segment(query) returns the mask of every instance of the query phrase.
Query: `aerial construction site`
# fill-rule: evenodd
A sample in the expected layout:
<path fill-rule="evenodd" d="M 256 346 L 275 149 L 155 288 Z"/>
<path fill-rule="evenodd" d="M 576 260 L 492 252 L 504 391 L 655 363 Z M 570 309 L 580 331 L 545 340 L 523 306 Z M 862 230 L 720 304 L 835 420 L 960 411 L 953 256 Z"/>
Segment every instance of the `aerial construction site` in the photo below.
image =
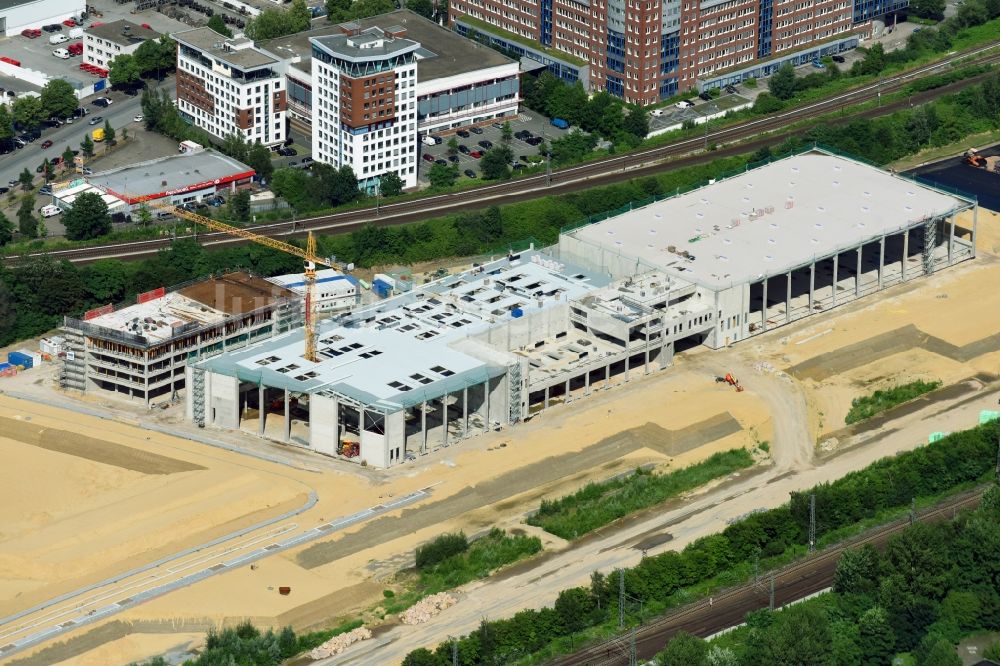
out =
<path fill-rule="evenodd" d="M 497 256 L 432 282 L 316 320 L 290 280 L 271 282 L 235 273 L 149 295 L 130 308 L 68 317 L 61 333 L 72 359 L 6 379 L 0 396 L 1 440 L 12 462 L 3 481 L 7 529 L 0 559 L 0 659 L 13 664 L 126 663 L 164 653 L 180 657 L 198 649 L 205 630 L 249 619 L 261 626 L 318 629 L 377 608 L 418 545 L 443 532 L 462 530 L 471 536 L 498 526 L 540 536 L 547 555 L 536 564 L 455 592 L 458 604 L 416 627 L 391 622 L 330 663 L 399 663 L 408 651 L 475 628 L 481 620 L 551 603 L 559 590 L 713 532 L 753 508 L 776 506 L 797 490 L 926 441 L 928 432 L 972 426 L 974 411 L 996 403 L 1000 296 L 991 286 L 1000 276 L 1000 219 L 971 199 L 821 151 L 811 151 L 564 233 L 556 244 Z M 735 447 L 755 450 L 756 465 L 582 541 L 567 541 L 522 522 L 541 502 L 641 466 L 674 471 Z M 937 379 L 947 388 L 880 429 L 844 426 L 852 398 L 902 379 Z"/>

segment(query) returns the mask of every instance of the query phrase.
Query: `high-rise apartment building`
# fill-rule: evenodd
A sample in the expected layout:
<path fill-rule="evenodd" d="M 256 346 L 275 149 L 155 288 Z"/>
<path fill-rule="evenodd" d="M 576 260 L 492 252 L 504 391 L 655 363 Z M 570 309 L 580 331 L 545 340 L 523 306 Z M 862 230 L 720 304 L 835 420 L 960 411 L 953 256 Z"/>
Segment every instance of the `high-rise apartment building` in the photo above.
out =
<path fill-rule="evenodd" d="M 312 143 L 314 159 L 338 167 L 346 165 L 353 169 L 362 188 L 376 190 L 380 177 L 390 172 L 396 172 L 407 187 L 415 187 L 417 176 L 417 54 L 419 43 L 401 36 L 405 31 L 396 32 L 374 27 L 350 33 L 309 38 L 312 48 Z"/>
<path fill-rule="evenodd" d="M 770 74 L 786 62 L 796 65 L 853 48 L 871 31 L 871 19 L 907 7 L 908 0 L 455 0 L 450 3 L 450 20 L 457 31 L 543 63 L 549 70 L 568 81 L 581 80 L 589 90 L 605 90 L 631 103 L 650 104 L 683 91 L 720 86 Z"/>
<path fill-rule="evenodd" d="M 279 63 L 273 56 L 255 48 L 252 41 L 244 38 L 230 39 L 206 27 L 176 33 L 172 36 L 178 44 L 176 82 L 178 111 L 193 124 L 220 138 L 235 135 L 241 136 L 249 143 L 261 143 L 268 146 L 280 145 L 286 138 L 286 97 L 284 76 L 274 68 Z"/>

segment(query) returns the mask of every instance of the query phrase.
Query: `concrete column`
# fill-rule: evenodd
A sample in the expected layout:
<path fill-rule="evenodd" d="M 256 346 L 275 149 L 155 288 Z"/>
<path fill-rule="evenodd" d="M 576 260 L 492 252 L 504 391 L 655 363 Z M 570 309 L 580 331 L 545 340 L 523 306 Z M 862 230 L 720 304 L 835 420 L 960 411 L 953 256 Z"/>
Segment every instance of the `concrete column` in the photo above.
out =
<path fill-rule="evenodd" d="M 786 324 L 791 322 L 791 311 L 792 273 L 790 270 L 786 275 Z"/>
<path fill-rule="evenodd" d="M 490 394 L 491 392 L 490 381 L 488 378 L 484 384 L 484 403 L 485 407 L 484 422 L 484 432 L 489 433 L 491 425 L 490 410 Z"/>
<path fill-rule="evenodd" d="M 263 384 L 259 383 L 258 392 L 259 397 L 258 401 L 259 405 L 259 425 L 258 432 L 259 436 L 263 436 L 265 432 L 266 405 L 264 401 L 265 397 L 265 390 Z"/>
<path fill-rule="evenodd" d="M 543 409 L 548 409 L 549 405 L 549 387 L 545 387 L 544 390 L 544 398 Z"/>
<path fill-rule="evenodd" d="M 768 278 L 766 275 L 762 284 L 762 330 L 766 332 L 767 330 L 767 317 L 768 285 Z"/>
<path fill-rule="evenodd" d="M 571 378 L 566 380 L 565 384 L 564 397 L 564 403 L 569 403 L 570 399 Z"/>
<path fill-rule="evenodd" d="M 442 409 L 442 424 L 443 428 L 442 441 L 442 445 L 446 447 L 448 446 L 448 405 L 447 403 L 448 393 L 441 397 Z"/>
<path fill-rule="evenodd" d="M 644 368 L 644 374 L 649 374 L 649 368 L 650 356 L 649 343 L 650 339 L 649 332 L 649 326 L 650 322 L 647 322 L 646 327 L 646 332 L 645 341 L 646 347 L 645 351 Z"/>
<path fill-rule="evenodd" d="M 610 363 L 605 366 L 605 384 L 604 388 L 606 389 L 610 387 Z"/>
<path fill-rule="evenodd" d="M 463 387 L 463 437 L 467 437 L 469 433 L 468 395 L 468 387 Z"/>
<path fill-rule="evenodd" d="M 815 260 L 810 265 L 809 290 L 809 299 L 808 301 L 809 313 L 812 314 L 814 306 L 815 271 Z"/>
<path fill-rule="evenodd" d="M 977 227 L 978 229 L 978 205 L 973 206 L 973 226 L 971 239 L 972 243 L 972 250 L 971 254 L 972 258 L 976 258 Z"/>
<path fill-rule="evenodd" d="M 860 298 L 860 281 L 862 273 L 862 261 L 863 245 L 859 245 L 857 250 L 856 273 L 856 283 L 855 296 Z"/>
<path fill-rule="evenodd" d="M 883 287 L 884 260 L 885 258 L 885 244 L 886 238 L 884 235 L 880 238 L 879 257 L 879 263 L 877 273 L 877 286 L 880 291 Z"/>
<path fill-rule="evenodd" d="M 421 431 L 422 445 L 421 452 L 425 455 L 428 451 L 428 442 L 426 422 L 427 402 L 425 399 L 421 405 Z"/>
<path fill-rule="evenodd" d="M 585 395 L 590 395 L 590 371 L 588 370 L 585 374 Z"/>
<path fill-rule="evenodd" d="M 626 340 L 625 349 L 625 357 L 624 380 L 626 383 L 630 380 L 630 340 Z M 631 333 L 629 330 L 629 337 Z"/>
<path fill-rule="evenodd" d="M 908 228 L 904 231 L 903 242 L 903 255 L 901 265 L 901 281 L 905 281 L 906 277 L 906 267 L 908 256 L 908 246 L 909 230 Z"/>
<path fill-rule="evenodd" d="M 835 306 L 837 302 L 838 277 L 839 261 L 839 251 L 833 256 L 833 272 L 832 305 Z"/>
<path fill-rule="evenodd" d="M 284 395 L 284 441 L 288 442 L 290 439 L 291 422 L 290 417 L 290 391 L 285 388 Z"/>
<path fill-rule="evenodd" d="M 952 265 L 953 261 L 953 255 L 955 235 L 955 216 L 951 215 L 951 220 L 949 236 L 948 243 L 948 266 Z"/>

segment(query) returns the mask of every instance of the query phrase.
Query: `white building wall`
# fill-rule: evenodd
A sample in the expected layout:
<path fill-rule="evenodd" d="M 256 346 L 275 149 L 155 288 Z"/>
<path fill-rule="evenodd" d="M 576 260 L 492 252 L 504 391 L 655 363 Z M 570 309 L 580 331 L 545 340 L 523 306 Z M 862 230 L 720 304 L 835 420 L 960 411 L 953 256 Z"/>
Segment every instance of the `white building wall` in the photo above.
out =
<path fill-rule="evenodd" d="M 2 34 L 9 36 L 17 35 L 26 28 L 35 28 L 40 29 L 44 24 L 59 23 L 69 18 L 79 16 L 86 8 L 86 0 L 37 0 L 33 2 L 27 2 L 12 8 L 0 11 L 0 18 L 4 23 Z M 44 33 L 39 39 L 47 39 L 48 33 Z M 14 58 L 17 54 L 7 54 Z"/>
<path fill-rule="evenodd" d="M 419 131 L 425 132 L 465 125 L 500 116 L 517 116 L 519 105 L 519 96 L 515 94 L 513 98 L 505 100 L 493 98 L 478 106 L 461 109 L 451 108 L 449 112 L 421 119 L 419 123 Z M 484 86 L 497 79 L 514 78 L 518 76 L 518 62 L 511 63 L 418 83 L 417 88 L 417 99 L 445 94 L 450 91 L 464 88 Z"/>
<path fill-rule="evenodd" d="M 417 154 L 416 110 L 417 67 L 415 62 L 394 69 L 396 86 L 395 119 L 390 127 L 354 134 L 340 123 L 340 69 L 317 58 L 312 58 L 313 102 L 312 142 L 314 159 L 338 168 L 345 165 L 350 166 L 362 185 L 374 184 L 379 176 L 394 171 L 400 176 L 406 188 L 415 187 L 417 182 L 416 166 Z"/>
<path fill-rule="evenodd" d="M 85 31 L 83 41 L 84 47 L 82 57 L 84 63 L 95 65 L 104 68 L 109 68 L 112 60 L 118 55 L 123 53 L 131 55 L 135 53 L 143 42 L 139 42 L 125 46 L 95 36 Z"/>
<path fill-rule="evenodd" d="M 312 393 L 309 397 L 310 446 L 314 451 L 329 455 L 336 455 L 339 451 L 339 403 L 337 399 Z"/>

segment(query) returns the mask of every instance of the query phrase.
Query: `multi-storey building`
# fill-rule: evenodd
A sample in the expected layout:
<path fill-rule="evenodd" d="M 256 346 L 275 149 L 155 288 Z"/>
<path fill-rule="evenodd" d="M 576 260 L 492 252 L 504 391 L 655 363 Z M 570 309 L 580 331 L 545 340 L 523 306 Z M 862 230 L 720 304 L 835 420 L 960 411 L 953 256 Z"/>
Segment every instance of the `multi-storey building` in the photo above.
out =
<path fill-rule="evenodd" d="M 352 33 L 309 38 L 312 48 L 313 109 L 312 142 L 314 160 L 337 166 L 350 166 L 358 178 L 360 186 L 370 190 L 376 190 L 380 177 L 390 172 L 396 172 L 407 187 L 415 187 L 417 177 L 417 73 L 416 54 L 421 44 L 400 35 L 405 31 L 389 32 L 377 27 Z"/>
<path fill-rule="evenodd" d="M 206 27 L 173 34 L 178 44 L 176 81 L 178 111 L 192 123 L 219 138 L 235 135 L 241 136 L 249 143 L 261 143 L 268 146 L 280 145 L 286 139 L 286 96 L 284 76 L 274 67 L 279 63 L 273 56 L 254 47 L 253 42 L 247 39 L 230 39 Z"/>
<path fill-rule="evenodd" d="M 141 400 L 148 406 L 157 398 L 170 399 L 185 387 L 185 367 L 188 360 L 206 358 L 291 330 L 303 324 L 302 300 L 290 290 L 245 273 L 232 273 L 183 285 L 169 291 L 163 288 L 139 295 L 136 304 L 117 309 L 110 305 L 89 311 L 80 319 L 65 317 L 63 329 L 66 353 L 60 378 L 63 387 L 83 391 L 104 391 L 125 398 Z"/>
<path fill-rule="evenodd" d="M 519 102 L 519 63 L 492 49 L 463 37 L 409 10 L 403 9 L 339 25 L 329 25 L 258 43 L 258 47 L 280 59 L 287 79 L 288 111 L 290 121 L 299 125 L 309 134 L 313 120 L 312 38 L 357 33 L 373 28 L 419 43 L 420 47 L 416 52 L 417 70 L 416 94 L 417 102 L 417 132 L 424 133 L 484 122 L 517 114 Z"/>
<path fill-rule="evenodd" d="M 770 74 L 786 62 L 798 65 L 857 46 L 861 38 L 871 32 L 871 18 L 906 7 L 908 0 L 584 0 L 454 0 L 450 5 L 450 20 L 457 31 L 546 64 L 549 70 L 568 81 L 581 80 L 589 90 L 605 90 L 631 103 L 650 104 L 685 90 L 716 87 Z"/>
<path fill-rule="evenodd" d="M 90 26 L 84 30 L 82 62 L 103 68 L 108 69 L 112 60 L 120 54 L 133 54 L 144 41 L 158 39 L 160 34 L 152 29 L 124 20 L 119 20 L 114 22 Z"/>

